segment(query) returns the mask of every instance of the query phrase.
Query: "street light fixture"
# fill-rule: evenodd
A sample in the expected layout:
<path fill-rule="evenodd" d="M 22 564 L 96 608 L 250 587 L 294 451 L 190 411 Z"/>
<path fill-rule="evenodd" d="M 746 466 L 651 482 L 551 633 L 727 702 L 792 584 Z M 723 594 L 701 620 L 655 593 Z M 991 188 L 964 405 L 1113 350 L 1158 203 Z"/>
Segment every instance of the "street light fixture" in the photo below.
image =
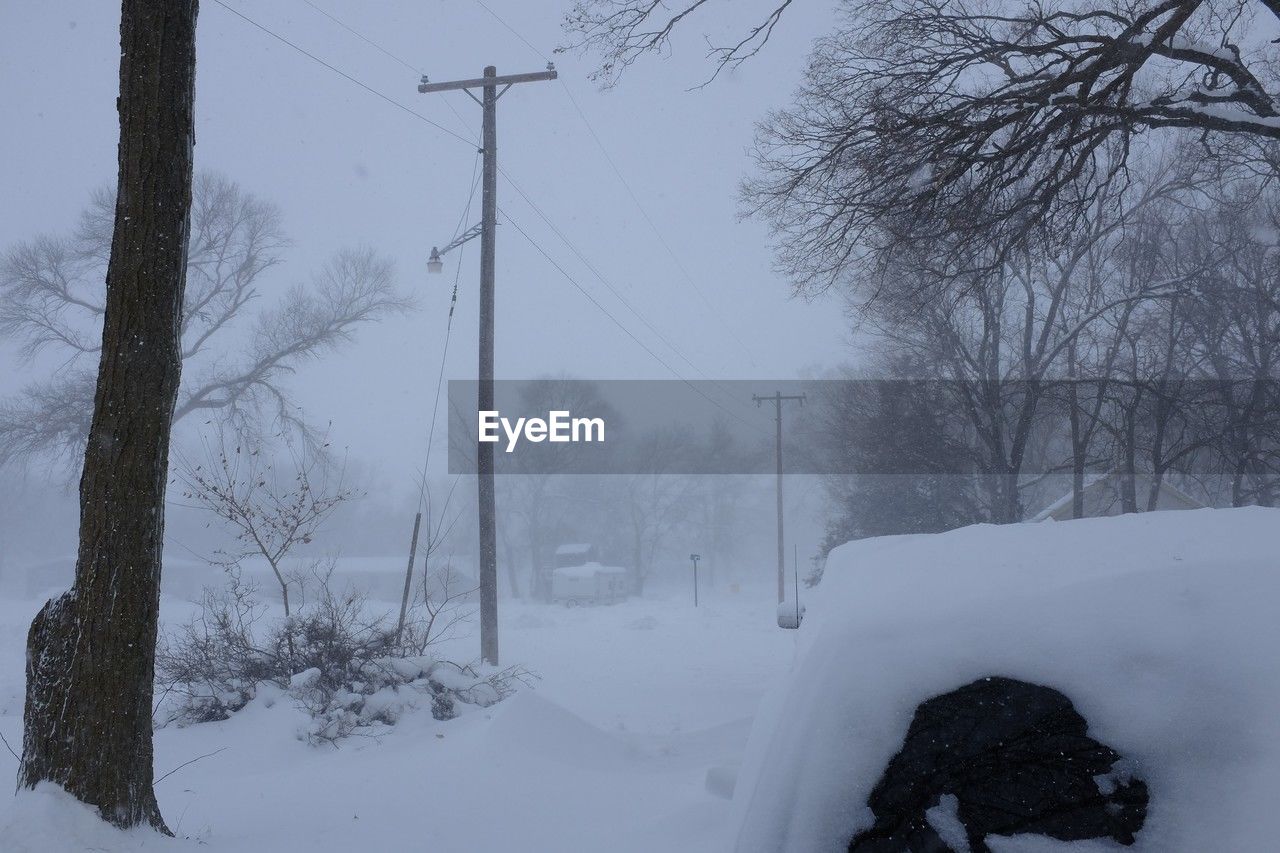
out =
<path fill-rule="evenodd" d="M 433 247 L 426 264 L 428 274 L 440 274 L 443 270 L 443 256 L 451 251 L 476 238 L 481 236 L 482 224 L 476 224 L 460 234 L 443 248 Z"/>

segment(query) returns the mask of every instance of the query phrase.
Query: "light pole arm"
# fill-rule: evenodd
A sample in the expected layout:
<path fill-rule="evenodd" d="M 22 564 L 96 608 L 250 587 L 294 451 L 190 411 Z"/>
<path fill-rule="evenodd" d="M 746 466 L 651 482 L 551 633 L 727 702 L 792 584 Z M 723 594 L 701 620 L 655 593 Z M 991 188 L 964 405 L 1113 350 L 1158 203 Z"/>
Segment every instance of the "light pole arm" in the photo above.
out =
<path fill-rule="evenodd" d="M 469 241 L 478 237 L 481 235 L 482 226 L 478 224 L 469 228 L 449 243 L 444 247 L 439 249 L 433 249 L 433 257 L 440 257 L 457 248 Z"/>

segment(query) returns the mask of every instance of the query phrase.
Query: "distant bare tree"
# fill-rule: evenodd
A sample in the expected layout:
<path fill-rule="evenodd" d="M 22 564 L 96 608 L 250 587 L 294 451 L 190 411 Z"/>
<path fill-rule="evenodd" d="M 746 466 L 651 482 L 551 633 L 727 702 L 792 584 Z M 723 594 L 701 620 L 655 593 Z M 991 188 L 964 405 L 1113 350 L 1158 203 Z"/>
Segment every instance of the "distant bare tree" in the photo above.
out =
<path fill-rule="evenodd" d="M 1065 391 L 1068 416 L 1074 420 L 1072 465 L 1077 495 L 1081 491 L 1089 436 L 1097 429 L 1103 399 L 1080 400 L 1080 378 L 1111 379 L 1121 341 L 1098 334 L 1109 325 L 1119 337 L 1128 329 L 1135 307 L 1169 299 L 1189 289 L 1210 258 L 1170 268 L 1158 236 L 1169 231 L 1144 222 L 1155 208 L 1173 208 L 1187 193 L 1194 172 L 1175 163 L 1147 168 L 1139 180 L 1111 183 L 1092 196 L 1085 225 L 1064 236 L 1043 228 L 997 263 L 998 248 L 960 233 L 902 248 L 866 286 L 854 288 L 856 314 L 930 378 L 942 379 L 955 397 L 954 412 L 967 423 L 980 473 L 985 478 L 991 520 L 1006 523 L 1022 519 L 1026 490 L 1035 483 L 1023 477 L 1030 470 L 1050 471 L 1039 457 L 1046 416 L 1052 416 L 1054 397 Z M 1109 390 L 1104 383 L 1085 390 L 1101 395 Z"/>
<path fill-rule="evenodd" d="M 259 307 L 267 273 L 281 263 L 285 241 L 278 210 L 219 174 L 201 173 L 194 183 L 184 309 L 180 326 L 183 375 L 174 421 L 199 412 L 213 412 L 251 432 L 266 418 L 281 428 L 311 432 L 281 382 L 302 362 L 348 342 L 356 327 L 409 307 L 393 288 L 391 264 L 368 249 L 339 251 L 307 284 L 294 286 L 272 307 Z M 20 342 L 21 354 L 29 359 L 45 351 L 58 357 L 61 368 L 0 404 L 0 461 L 41 454 L 75 459 L 82 450 L 91 414 L 103 310 L 103 269 L 110 253 L 116 194 L 103 189 L 93 194 L 77 228 L 67 236 L 43 236 L 15 245 L 0 257 L 0 334 Z"/>
<path fill-rule="evenodd" d="M 1280 259 L 1280 195 L 1273 191 L 1255 199 L 1252 195 L 1224 201 L 1197 217 L 1186 231 L 1184 240 L 1189 263 L 1206 256 L 1218 261 L 1203 270 L 1188 311 L 1192 315 L 1191 362 L 1213 388 L 1219 427 L 1212 443 L 1230 482 L 1230 502 L 1235 506 L 1253 503 L 1271 506 L 1280 498 Z"/>
<path fill-rule="evenodd" d="M 563 528 L 576 507 L 566 499 L 565 476 L 591 471 L 592 455 L 602 449 L 584 452 L 580 445 L 544 444 L 535 455 L 516 456 L 515 464 L 504 470 L 507 475 L 500 478 L 500 505 L 505 512 L 518 521 L 529 565 L 530 597 L 550 600 L 550 575 L 544 571 L 558 542 L 551 541 Z M 520 410 L 530 414 L 555 410 L 586 412 L 606 420 L 612 430 L 622 429 L 621 419 L 602 395 L 601 388 L 594 383 L 565 376 L 548 376 L 521 383 Z M 509 577 L 514 597 L 520 597 L 513 566 L 508 562 Z"/>
<path fill-rule="evenodd" d="M 613 520 L 627 535 L 630 546 L 633 594 L 640 595 L 653 571 L 656 557 L 674 532 L 689 522 L 690 513 L 696 509 L 699 483 L 696 477 L 659 472 L 673 470 L 673 459 L 690 460 L 702 450 L 692 432 L 673 427 L 654 429 L 637 439 L 634 450 L 634 473 L 610 477 L 605 494 L 612 493 Z"/>

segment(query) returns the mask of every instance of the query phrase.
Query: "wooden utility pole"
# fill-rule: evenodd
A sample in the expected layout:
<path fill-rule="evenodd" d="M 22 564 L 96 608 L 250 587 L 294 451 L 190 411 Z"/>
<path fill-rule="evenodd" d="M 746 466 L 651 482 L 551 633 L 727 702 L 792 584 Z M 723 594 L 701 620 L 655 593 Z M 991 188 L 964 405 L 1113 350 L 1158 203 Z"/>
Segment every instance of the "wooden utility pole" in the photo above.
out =
<path fill-rule="evenodd" d="M 764 397 L 753 394 L 753 401 L 759 406 L 765 402 L 772 402 L 775 406 L 776 440 L 776 492 L 777 514 L 777 595 L 779 604 L 785 600 L 785 566 L 784 543 L 782 426 L 782 404 L 786 401 L 799 401 L 802 406 L 805 400 L 805 395 L 797 395 L 783 396 L 780 391 L 771 396 Z"/>
<path fill-rule="evenodd" d="M 479 235 L 481 239 L 478 411 L 494 410 L 494 296 L 497 212 L 497 181 L 496 106 L 498 100 L 513 84 L 557 79 L 557 72 L 549 62 L 547 71 L 497 76 L 495 66 L 485 67 L 482 78 L 431 84 L 425 76 L 417 88 L 420 93 L 461 90 L 482 106 L 482 220 Z M 477 441 L 481 658 L 484 662 L 496 666 L 499 660 L 497 605 L 497 548 L 493 443 Z M 482 98 L 477 98 L 470 90 L 482 89 Z"/>

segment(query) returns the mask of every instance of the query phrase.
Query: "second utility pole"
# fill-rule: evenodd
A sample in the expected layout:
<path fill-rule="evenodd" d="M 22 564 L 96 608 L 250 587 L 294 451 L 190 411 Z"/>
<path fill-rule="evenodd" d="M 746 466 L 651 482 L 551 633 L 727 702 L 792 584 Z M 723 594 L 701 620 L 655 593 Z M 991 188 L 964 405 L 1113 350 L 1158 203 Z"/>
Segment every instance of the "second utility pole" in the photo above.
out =
<path fill-rule="evenodd" d="M 799 401 L 803 406 L 805 395 L 784 396 L 778 391 L 773 396 L 763 397 L 753 394 L 753 400 L 758 406 L 765 401 L 775 403 L 776 425 L 776 491 L 777 513 L 777 594 L 779 604 L 785 600 L 785 566 L 784 543 L 782 430 L 782 402 L 787 401 Z"/>
<path fill-rule="evenodd" d="M 419 93 L 426 93 L 461 89 L 482 106 L 482 220 L 481 224 L 479 368 L 478 385 L 478 411 L 494 411 L 494 291 L 496 248 L 497 187 L 496 102 L 515 83 L 557 79 L 557 73 L 549 63 L 545 72 L 497 76 L 495 66 L 485 67 L 482 78 L 432 84 L 424 77 L 418 88 Z M 484 662 L 494 666 L 498 665 L 497 570 L 496 517 L 493 444 L 477 441 L 478 506 L 481 658 Z M 482 98 L 478 98 L 471 92 L 472 88 L 482 88 Z"/>

